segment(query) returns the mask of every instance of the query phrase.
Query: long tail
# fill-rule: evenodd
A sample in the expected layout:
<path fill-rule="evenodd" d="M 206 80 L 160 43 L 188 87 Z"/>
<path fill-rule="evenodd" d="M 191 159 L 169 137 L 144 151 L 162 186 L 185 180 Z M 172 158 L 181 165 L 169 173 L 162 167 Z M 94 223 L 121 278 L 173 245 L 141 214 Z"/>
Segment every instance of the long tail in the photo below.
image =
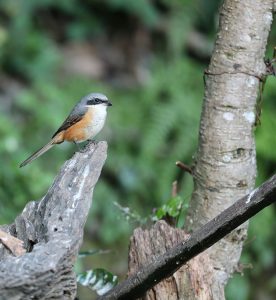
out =
<path fill-rule="evenodd" d="M 28 158 L 20 164 L 20 168 L 27 165 L 28 164 L 43 154 L 55 145 L 56 143 L 55 139 L 52 139 L 51 141 L 41 148 L 34 153 Z"/>

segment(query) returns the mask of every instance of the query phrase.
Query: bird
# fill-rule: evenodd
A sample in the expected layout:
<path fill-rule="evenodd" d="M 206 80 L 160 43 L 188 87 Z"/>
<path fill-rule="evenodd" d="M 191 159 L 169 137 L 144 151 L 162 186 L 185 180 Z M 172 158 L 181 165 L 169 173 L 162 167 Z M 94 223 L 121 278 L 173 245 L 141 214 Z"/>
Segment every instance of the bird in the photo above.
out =
<path fill-rule="evenodd" d="M 37 158 L 43 154 L 55 145 L 62 143 L 65 141 L 72 142 L 76 144 L 89 140 L 93 139 L 102 129 L 104 125 L 106 117 L 107 111 L 107 107 L 112 106 L 112 104 L 109 100 L 104 94 L 98 93 L 90 93 L 82 98 L 74 107 L 68 116 L 62 124 L 58 129 L 53 135 L 50 141 L 44 146 L 35 152 L 29 157 L 20 164 L 20 168 L 30 163 Z"/>

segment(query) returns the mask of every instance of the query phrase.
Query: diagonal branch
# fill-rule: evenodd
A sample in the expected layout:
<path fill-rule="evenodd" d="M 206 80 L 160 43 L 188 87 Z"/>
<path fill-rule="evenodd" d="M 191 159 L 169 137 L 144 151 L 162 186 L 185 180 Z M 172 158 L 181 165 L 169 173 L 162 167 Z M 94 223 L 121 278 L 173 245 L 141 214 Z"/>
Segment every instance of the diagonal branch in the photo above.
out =
<path fill-rule="evenodd" d="M 216 217 L 193 233 L 188 240 L 184 241 L 171 249 L 154 261 L 142 267 L 136 274 L 132 275 L 127 279 L 121 283 L 104 296 L 98 298 L 98 300 L 135 299 L 143 295 L 149 289 L 164 279 L 170 276 L 180 268 L 185 263 L 215 243 L 264 208 L 272 203 L 276 200 L 276 174 L 248 195 L 243 197 Z"/>

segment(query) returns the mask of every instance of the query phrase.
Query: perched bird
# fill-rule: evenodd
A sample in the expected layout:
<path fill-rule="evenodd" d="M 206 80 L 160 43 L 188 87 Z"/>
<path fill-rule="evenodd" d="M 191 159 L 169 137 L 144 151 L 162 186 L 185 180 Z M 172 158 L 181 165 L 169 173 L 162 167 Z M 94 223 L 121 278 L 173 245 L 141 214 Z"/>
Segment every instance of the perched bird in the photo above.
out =
<path fill-rule="evenodd" d="M 112 106 L 111 102 L 108 99 L 105 95 L 98 93 L 91 93 L 82 98 L 76 105 L 63 123 L 59 128 L 54 134 L 49 142 L 44 146 L 38 150 L 23 162 L 21 163 L 20 168 L 26 165 L 43 154 L 56 144 L 59 144 L 65 141 L 79 143 L 93 138 L 100 132 L 104 125 L 107 111 L 106 110 L 108 106 Z"/>

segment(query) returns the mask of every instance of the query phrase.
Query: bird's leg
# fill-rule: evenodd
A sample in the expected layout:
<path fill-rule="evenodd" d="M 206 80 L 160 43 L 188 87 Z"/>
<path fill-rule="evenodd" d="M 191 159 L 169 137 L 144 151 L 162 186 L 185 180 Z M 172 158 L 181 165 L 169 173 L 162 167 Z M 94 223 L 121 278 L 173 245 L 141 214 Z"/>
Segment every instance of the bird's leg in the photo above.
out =
<path fill-rule="evenodd" d="M 75 140 L 74 143 L 77 147 L 78 148 L 78 152 L 83 153 L 85 152 L 86 146 L 86 145 L 82 147 L 79 146 L 79 142 L 78 144 Z"/>
<path fill-rule="evenodd" d="M 88 139 L 87 142 L 90 143 L 90 142 L 94 144 L 94 145 L 97 144 L 97 141 L 93 139 Z"/>
<path fill-rule="evenodd" d="M 73 141 L 73 142 L 77 147 L 79 152 L 81 152 L 81 149 L 76 141 Z"/>

